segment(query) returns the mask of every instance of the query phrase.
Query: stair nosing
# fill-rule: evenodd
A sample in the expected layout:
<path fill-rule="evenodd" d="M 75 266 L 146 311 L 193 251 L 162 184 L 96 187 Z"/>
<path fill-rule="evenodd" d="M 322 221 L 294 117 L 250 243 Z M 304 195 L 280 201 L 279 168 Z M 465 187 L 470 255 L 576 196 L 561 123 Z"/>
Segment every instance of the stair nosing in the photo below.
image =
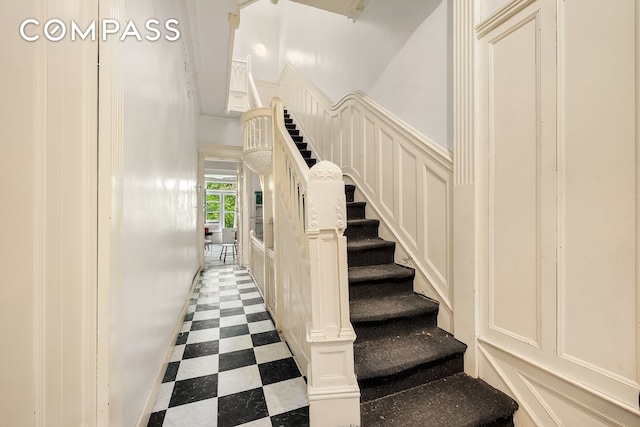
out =
<path fill-rule="evenodd" d="M 351 321 L 354 327 L 363 326 L 367 326 L 375 324 L 382 324 L 391 320 L 398 320 L 435 314 L 437 314 L 440 306 L 435 302 L 419 294 L 412 292 L 408 292 L 390 296 L 380 297 L 376 296 L 372 297 L 353 300 L 350 301 L 350 305 Z M 414 299 L 419 304 L 415 304 L 404 310 L 395 310 L 382 313 L 378 312 L 377 317 L 373 316 L 367 319 L 355 317 L 354 319 L 352 305 L 361 305 L 371 303 L 371 300 L 378 300 L 382 298 L 386 300 L 401 299 L 408 297 Z"/>
<path fill-rule="evenodd" d="M 378 237 L 379 238 L 356 238 L 347 242 L 347 250 L 363 250 L 395 247 L 396 243 L 392 241 L 385 240 Z"/>
<path fill-rule="evenodd" d="M 418 345 L 425 346 L 430 343 L 429 349 L 434 349 L 435 339 L 434 335 L 438 335 L 440 339 L 444 339 L 450 343 L 451 347 L 437 351 L 427 357 L 423 356 L 404 364 L 394 360 L 380 358 L 375 369 L 359 369 L 357 364 L 358 354 L 367 349 L 363 348 L 368 344 L 377 348 L 385 345 L 385 337 L 366 338 L 354 341 L 354 352 L 356 355 L 356 374 L 359 381 L 370 380 L 376 378 L 381 378 L 393 376 L 409 370 L 441 360 L 445 360 L 464 355 L 467 346 L 458 340 L 452 335 L 441 329 L 436 326 L 424 329 L 429 338 L 424 337 L 422 342 L 417 342 L 417 336 L 397 336 L 394 345 L 399 342 L 405 341 L 402 345 L 397 345 L 397 347 L 401 347 L 406 350 L 410 344 L 414 346 Z M 405 342 L 407 341 L 414 341 L 412 343 Z M 435 334 L 430 333 L 436 330 Z"/>
<path fill-rule="evenodd" d="M 462 385 L 474 383 L 475 391 L 483 390 L 491 393 L 494 403 L 501 399 L 499 409 L 491 414 L 481 414 L 476 411 L 471 412 L 477 417 L 468 425 L 482 425 L 504 419 L 510 419 L 519 407 L 518 403 L 502 392 L 495 389 L 481 379 L 473 378 L 462 371 L 409 389 L 400 391 L 361 403 L 361 411 L 365 414 L 363 422 L 365 422 L 367 413 L 375 415 L 376 407 L 384 407 L 386 402 L 403 414 L 409 414 L 412 406 L 416 406 L 419 411 L 427 416 L 443 406 L 431 405 L 421 398 L 410 399 L 409 394 L 418 394 L 418 398 L 426 395 L 432 396 L 443 395 L 442 391 L 435 393 L 436 390 L 445 390 L 450 388 L 454 390 Z M 471 408 L 480 402 L 473 402 L 467 401 Z M 407 402 L 406 406 L 400 403 L 397 408 L 395 402 Z M 443 405 L 450 400 L 444 399 Z M 474 396 L 478 396 L 477 392 L 473 394 Z"/>
<path fill-rule="evenodd" d="M 394 263 L 389 263 L 387 264 L 379 264 L 376 266 L 361 266 L 349 267 L 348 272 L 349 284 L 371 283 L 375 283 L 383 281 L 401 281 L 415 278 L 415 269 Z M 372 272 L 377 267 L 378 269 L 382 268 L 386 267 L 386 273 L 378 271 L 374 275 Z M 365 274 L 368 272 L 372 274 Z M 366 272 L 363 274 L 360 272 Z"/>

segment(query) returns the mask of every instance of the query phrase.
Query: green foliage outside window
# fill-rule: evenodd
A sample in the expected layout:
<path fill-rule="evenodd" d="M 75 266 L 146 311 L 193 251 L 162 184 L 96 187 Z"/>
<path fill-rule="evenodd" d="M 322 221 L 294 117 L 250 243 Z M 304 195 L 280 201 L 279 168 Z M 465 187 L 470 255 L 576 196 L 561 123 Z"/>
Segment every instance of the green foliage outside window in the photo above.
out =
<path fill-rule="evenodd" d="M 206 194 L 206 203 L 207 221 L 220 221 L 220 194 Z"/>
<path fill-rule="evenodd" d="M 206 206 L 206 221 L 221 221 L 221 203 L 224 203 L 224 228 L 233 228 L 235 225 L 236 194 L 212 193 L 214 191 L 235 191 L 237 187 L 235 183 L 229 183 L 207 182 L 206 187 L 207 192 L 205 200 Z"/>
<path fill-rule="evenodd" d="M 206 187 L 207 190 L 222 190 L 235 191 L 236 189 L 236 183 L 225 183 L 211 182 L 207 182 Z"/>

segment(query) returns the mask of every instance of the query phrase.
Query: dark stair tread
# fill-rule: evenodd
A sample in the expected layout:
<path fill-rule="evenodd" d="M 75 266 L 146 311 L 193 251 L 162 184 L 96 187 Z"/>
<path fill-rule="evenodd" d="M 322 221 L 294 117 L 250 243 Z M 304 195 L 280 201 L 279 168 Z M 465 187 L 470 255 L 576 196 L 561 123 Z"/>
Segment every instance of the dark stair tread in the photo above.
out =
<path fill-rule="evenodd" d="M 355 227 L 363 225 L 375 224 L 377 225 L 381 222 L 377 219 L 360 218 L 358 219 L 348 219 L 347 222 L 347 227 L 351 226 L 355 226 Z"/>
<path fill-rule="evenodd" d="M 318 159 L 310 158 L 304 158 L 305 161 L 310 168 L 316 164 L 317 160 Z"/>
<path fill-rule="evenodd" d="M 346 202 L 346 205 L 349 206 L 358 207 L 362 207 L 366 206 L 366 202 Z"/>
<path fill-rule="evenodd" d="M 358 380 L 362 380 L 393 375 L 423 365 L 457 355 L 462 355 L 466 349 L 466 345 L 457 340 L 449 333 L 439 328 L 435 327 L 407 335 L 395 334 L 391 336 L 381 336 L 364 339 L 357 339 L 354 343 L 355 369 Z"/>
<path fill-rule="evenodd" d="M 350 311 L 351 321 L 356 328 L 358 323 L 367 322 L 377 322 L 394 319 L 437 313 L 439 306 L 437 303 L 418 294 L 412 292 L 402 293 L 402 294 L 379 297 L 363 298 L 350 301 Z"/>
<path fill-rule="evenodd" d="M 363 238 L 361 239 L 355 239 L 347 242 L 347 249 L 357 250 L 361 250 L 383 248 L 388 248 L 392 249 L 395 248 L 395 242 L 384 240 L 380 238 Z"/>
<path fill-rule="evenodd" d="M 304 158 L 310 158 L 313 151 L 304 149 L 299 149 L 299 151 L 303 157 Z"/>
<path fill-rule="evenodd" d="M 506 395 L 478 379 L 474 379 L 463 373 L 460 373 L 365 403 L 361 405 L 361 422 L 363 427 L 392 426 L 412 427 L 417 426 L 462 427 L 491 425 L 492 426 L 504 426 L 513 425 L 512 418 L 513 414 L 518 408 L 518 404 Z"/>
<path fill-rule="evenodd" d="M 415 276 L 415 270 L 411 268 L 402 266 L 397 264 L 390 263 L 388 264 L 383 264 L 366 266 L 352 267 L 348 268 L 348 279 L 350 284 L 389 281 L 404 280 L 412 278 Z"/>

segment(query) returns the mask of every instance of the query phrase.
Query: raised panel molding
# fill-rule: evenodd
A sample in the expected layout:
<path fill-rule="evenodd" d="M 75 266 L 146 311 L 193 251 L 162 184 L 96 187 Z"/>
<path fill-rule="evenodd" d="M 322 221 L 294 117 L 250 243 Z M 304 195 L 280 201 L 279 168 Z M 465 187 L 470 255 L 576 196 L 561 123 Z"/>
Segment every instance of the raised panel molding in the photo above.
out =
<path fill-rule="evenodd" d="M 399 147 L 400 152 L 398 161 L 399 163 L 400 178 L 399 185 L 400 190 L 399 197 L 399 224 L 402 229 L 407 235 L 412 245 L 419 248 L 418 238 L 417 209 L 418 194 L 417 177 L 418 173 L 416 156 L 407 149 L 403 147 Z"/>
<path fill-rule="evenodd" d="M 377 136 L 378 142 L 378 152 L 376 168 L 379 172 L 377 187 L 380 198 L 381 205 L 386 211 L 390 218 L 396 219 L 396 189 L 398 184 L 396 175 L 397 163 L 394 147 L 394 139 L 385 129 L 378 127 L 379 131 Z"/>
<path fill-rule="evenodd" d="M 489 342 L 482 340 L 479 348 L 482 361 L 480 372 L 480 377 L 489 381 L 493 385 L 515 398 L 520 403 L 520 410 L 515 414 L 516 425 L 535 426 L 629 426 L 640 424 L 640 411 L 621 404 L 617 401 L 601 394 L 598 390 L 588 387 L 582 383 L 533 361 L 519 356 Z M 524 417 L 526 421 L 519 422 Z"/>
<path fill-rule="evenodd" d="M 495 331 L 539 347 L 541 335 L 540 297 L 541 293 L 540 212 L 540 125 L 541 119 L 539 107 L 540 91 L 540 57 L 538 12 L 536 12 L 502 29 L 488 44 L 489 68 L 489 110 L 488 114 L 489 144 L 489 327 Z"/>
<path fill-rule="evenodd" d="M 628 303 L 639 300 L 638 260 L 640 213 L 637 199 L 640 189 L 637 158 L 640 147 L 638 95 L 628 91 L 631 86 L 638 88 L 638 36 L 640 4 L 636 1 L 618 2 L 615 6 L 602 11 L 597 0 L 586 0 L 578 2 L 563 2 L 558 9 L 558 32 L 560 36 L 558 62 L 560 115 L 558 120 L 559 184 L 558 317 L 558 353 L 564 359 L 615 380 L 638 386 L 640 357 L 637 321 L 640 305 Z M 597 41 L 587 52 L 580 49 L 581 43 L 587 36 Z M 614 138 L 611 144 L 602 144 L 603 138 Z M 598 265 L 598 269 L 585 269 L 585 265 Z M 599 86 L 583 85 L 597 80 Z M 598 103 L 591 102 L 597 96 Z M 601 172 L 593 174 L 594 168 Z"/>
<path fill-rule="evenodd" d="M 478 38 L 481 38 L 498 27 L 537 0 L 513 0 L 510 2 L 483 21 L 476 25 L 476 33 Z"/>
<path fill-rule="evenodd" d="M 334 104 L 312 83 L 289 66 L 284 69 L 280 82 L 284 99 L 313 150 L 324 160 L 329 160 L 341 166 L 345 175 L 349 176 L 358 187 L 356 197 L 368 202 L 366 213 L 381 220 L 381 230 L 388 230 L 388 234 L 381 237 L 397 241 L 395 261 L 416 268 L 415 290 L 441 302 L 440 323 L 446 330 L 452 331 L 452 250 L 453 156 L 451 152 L 422 135 L 360 92 L 345 95 L 338 103 Z M 325 121 L 325 129 L 313 128 L 316 115 L 331 116 L 330 122 Z M 317 109 L 300 99 L 301 92 L 313 98 L 318 105 Z M 428 171 L 431 185 L 427 185 L 427 179 L 422 176 L 423 170 Z M 327 130 L 332 138 L 325 137 Z"/>
<path fill-rule="evenodd" d="M 423 240 L 423 259 L 431 268 L 438 280 L 437 283 L 444 288 L 451 288 L 450 279 L 451 275 L 452 253 L 444 254 L 439 249 L 452 239 L 451 232 L 451 204 L 450 195 L 452 190 L 450 176 L 445 172 L 432 165 L 422 163 L 422 187 L 424 195 L 423 200 L 423 211 L 427 213 L 428 220 L 424 223 Z M 445 227 L 440 226 L 445 223 Z"/>
<path fill-rule="evenodd" d="M 587 425 L 595 427 L 604 427 L 613 425 L 623 427 L 622 425 L 607 417 L 606 414 L 601 414 L 578 402 L 567 395 L 560 393 L 529 377 L 523 374 L 520 374 L 522 381 L 532 392 L 536 397 L 542 406 L 558 426 L 566 425 L 562 420 L 569 420 L 576 425 Z"/>

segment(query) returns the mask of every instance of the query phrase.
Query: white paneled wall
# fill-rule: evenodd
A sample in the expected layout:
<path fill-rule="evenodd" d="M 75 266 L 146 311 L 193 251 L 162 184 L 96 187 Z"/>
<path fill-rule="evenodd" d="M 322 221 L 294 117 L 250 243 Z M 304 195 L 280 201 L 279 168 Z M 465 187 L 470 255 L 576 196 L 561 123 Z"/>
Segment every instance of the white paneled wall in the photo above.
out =
<path fill-rule="evenodd" d="M 640 169 L 638 165 L 640 113 L 637 101 L 640 97 L 640 1 L 624 0 L 604 4 L 597 0 L 516 0 L 509 2 L 482 2 L 496 11 L 476 27 L 479 38 L 479 157 L 484 231 L 481 251 L 479 372 L 483 378 L 516 396 L 522 406 L 515 419 L 518 426 L 640 426 L 639 396 L 639 345 L 640 291 L 638 275 Z"/>
<path fill-rule="evenodd" d="M 123 281 L 121 289 L 113 289 L 113 319 L 118 328 L 111 331 L 120 337 L 119 345 L 113 349 L 113 355 L 122 361 L 122 369 L 112 369 L 112 376 L 121 376 L 121 389 L 115 389 L 114 400 L 122 403 L 122 425 L 133 426 L 145 409 L 146 399 L 163 366 L 165 350 L 171 345 L 171 338 L 195 275 L 199 269 L 200 235 L 197 224 L 198 142 L 197 132 L 198 110 L 195 99 L 190 93 L 192 76 L 184 64 L 189 61 L 184 42 L 160 42 L 153 43 L 125 43 L 124 50 L 124 148 L 122 236 L 123 254 Z M 178 15 L 178 7 L 173 1 L 147 1 L 127 5 L 127 19 L 143 20 L 152 15 L 162 20 Z"/>
<path fill-rule="evenodd" d="M 359 93 L 349 94 L 334 105 L 318 88 L 292 68 L 286 67 L 281 78 L 281 93 L 294 118 L 320 159 L 329 160 L 341 166 L 344 173 L 354 180 L 358 187 L 357 195 L 368 202 L 368 215 L 383 219 L 382 236 L 397 241 L 396 261 L 416 268 L 415 290 L 441 301 L 440 326 L 452 331 L 452 231 L 451 227 L 452 205 L 452 156 L 449 151 L 415 131 L 408 125 L 400 121 L 367 97 Z"/>
<path fill-rule="evenodd" d="M 2 124 L 0 128 L 0 197 L 2 201 L 0 229 L 0 333 L 5 341 L 0 356 L 1 424 L 9 426 L 96 426 L 98 392 L 96 359 L 97 245 L 97 174 L 98 152 L 97 43 L 71 41 L 68 36 L 57 42 L 50 42 L 43 36 L 43 26 L 48 19 L 55 17 L 65 22 L 89 22 L 98 17 L 97 3 L 78 1 L 27 0 L 0 4 L 0 10 L 4 23 L 0 28 L 4 60 L 0 83 L 0 113 Z M 28 42 L 20 37 L 18 29 L 21 22 L 28 18 L 36 19 L 42 24 L 30 26 L 28 32 L 41 35 L 38 41 Z"/>

